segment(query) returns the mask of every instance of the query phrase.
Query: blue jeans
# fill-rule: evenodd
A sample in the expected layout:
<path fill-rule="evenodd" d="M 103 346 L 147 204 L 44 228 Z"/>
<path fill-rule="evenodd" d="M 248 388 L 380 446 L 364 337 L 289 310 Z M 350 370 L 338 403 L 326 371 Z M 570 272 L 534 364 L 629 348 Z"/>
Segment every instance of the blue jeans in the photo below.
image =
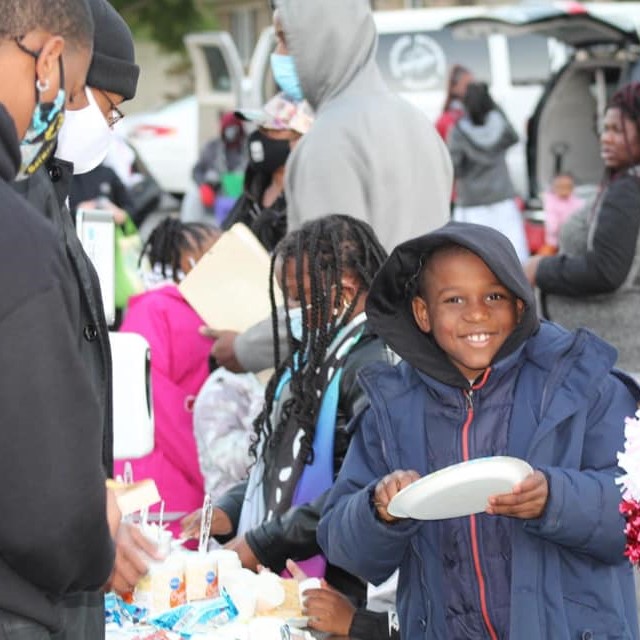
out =
<path fill-rule="evenodd" d="M 51 634 L 47 628 L 32 620 L 14 614 L 10 612 L 0 610 L 0 640 L 51 640 Z"/>

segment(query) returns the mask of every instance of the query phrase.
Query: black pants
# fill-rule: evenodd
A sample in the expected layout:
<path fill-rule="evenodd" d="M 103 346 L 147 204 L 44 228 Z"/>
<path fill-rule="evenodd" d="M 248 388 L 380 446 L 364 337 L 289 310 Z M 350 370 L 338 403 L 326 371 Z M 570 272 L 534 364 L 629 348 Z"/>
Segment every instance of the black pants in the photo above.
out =
<path fill-rule="evenodd" d="M 51 640 L 51 634 L 47 628 L 32 620 L 21 617 L 9 612 L 0 610 L 0 640 Z"/>
<path fill-rule="evenodd" d="M 64 602 L 63 623 L 62 631 L 51 636 L 52 640 L 104 640 L 105 636 L 104 594 L 99 593 L 80 593 L 67 597 Z"/>
<path fill-rule="evenodd" d="M 0 610 L 0 640 L 104 640 L 105 632 L 104 597 L 99 593 L 83 593 L 70 596 L 64 600 L 62 615 L 63 629 L 53 635 L 50 630 L 32 619 L 24 618 L 7 611 Z"/>

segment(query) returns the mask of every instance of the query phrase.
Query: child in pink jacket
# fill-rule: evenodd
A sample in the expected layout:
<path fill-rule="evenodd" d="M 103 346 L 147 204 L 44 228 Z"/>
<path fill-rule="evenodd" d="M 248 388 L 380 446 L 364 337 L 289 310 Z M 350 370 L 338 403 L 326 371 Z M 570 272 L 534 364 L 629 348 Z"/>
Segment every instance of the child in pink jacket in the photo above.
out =
<path fill-rule="evenodd" d="M 571 216 L 585 204 L 583 200 L 574 194 L 574 179 L 570 173 L 558 173 L 554 178 L 551 189 L 543 194 L 543 201 L 545 217 L 545 245 L 541 251 L 548 256 L 558 252 L 558 236 L 560 229 Z"/>
<path fill-rule="evenodd" d="M 209 374 L 208 359 L 211 347 L 211 339 L 200 335 L 201 319 L 185 300 L 176 285 L 218 238 L 219 232 L 203 224 L 195 223 L 186 224 L 174 219 L 167 219 L 152 233 L 143 250 L 153 268 L 147 291 L 130 299 L 129 306 L 120 330 L 139 334 L 146 338 L 151 347 L 151 377 L 155 430 L 155 446 L 153 452 L 143 458 L 131 461 L 134 479 L 154 478 L 167 512 L 190 512 L 203 504 L 204 488 L 193 431 L 193 405 L 196 395 Z M 125 460 L 117 460 L 115 466 L 115 474 L 122 474 Z"/>

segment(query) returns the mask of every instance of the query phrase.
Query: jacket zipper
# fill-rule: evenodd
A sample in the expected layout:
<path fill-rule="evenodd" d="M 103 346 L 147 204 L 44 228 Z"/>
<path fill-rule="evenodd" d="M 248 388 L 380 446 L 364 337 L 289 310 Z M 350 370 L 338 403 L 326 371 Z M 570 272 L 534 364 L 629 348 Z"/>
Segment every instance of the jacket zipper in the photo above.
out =
<path fill-rule="evenodd" d="M 491 640 L 498 640 L 498 636 L 490 619 L 486 599 L 486 594 L 485 581 L 481 566 L 477 533 L 477 525 L 475 513 L 470 516 L 470 531 L 474 568 L 478 584 L 482 617 Z M 487 369 L 481 381 L 470 389 L 464 392 L 467 403 L 467 414 L 462 433 L 462 453 L 463 461 L 467 461 L 470 459 L 469 450 L 469 430 L 474 417 L 473 394 L 474 390 L 482 387 L 487 380 L 490 369 Z"/>

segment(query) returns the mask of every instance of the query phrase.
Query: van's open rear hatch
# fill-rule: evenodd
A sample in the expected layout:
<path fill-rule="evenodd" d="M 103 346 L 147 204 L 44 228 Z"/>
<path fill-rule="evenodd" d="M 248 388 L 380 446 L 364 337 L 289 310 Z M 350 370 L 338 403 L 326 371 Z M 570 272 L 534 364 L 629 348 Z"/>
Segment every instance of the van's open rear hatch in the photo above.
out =
<path fill-rule="evenodd" d="M 577 2 L 568 2 L 551 5 L 529 5 L 502 7 L 491 10 L 486 16 L 457 19 L 448 23 L 447 27 L 459 38 L 486 36 L 495 33 L 514 36 L 534 33 L 559 40 L 575 48 L 607 44 L 623 46 L 627 44 L 639 42 L 637 33 L 631 24 L 624 25 L 617 21 L 596 16 L 588 12 L 587 7 Z"/>

